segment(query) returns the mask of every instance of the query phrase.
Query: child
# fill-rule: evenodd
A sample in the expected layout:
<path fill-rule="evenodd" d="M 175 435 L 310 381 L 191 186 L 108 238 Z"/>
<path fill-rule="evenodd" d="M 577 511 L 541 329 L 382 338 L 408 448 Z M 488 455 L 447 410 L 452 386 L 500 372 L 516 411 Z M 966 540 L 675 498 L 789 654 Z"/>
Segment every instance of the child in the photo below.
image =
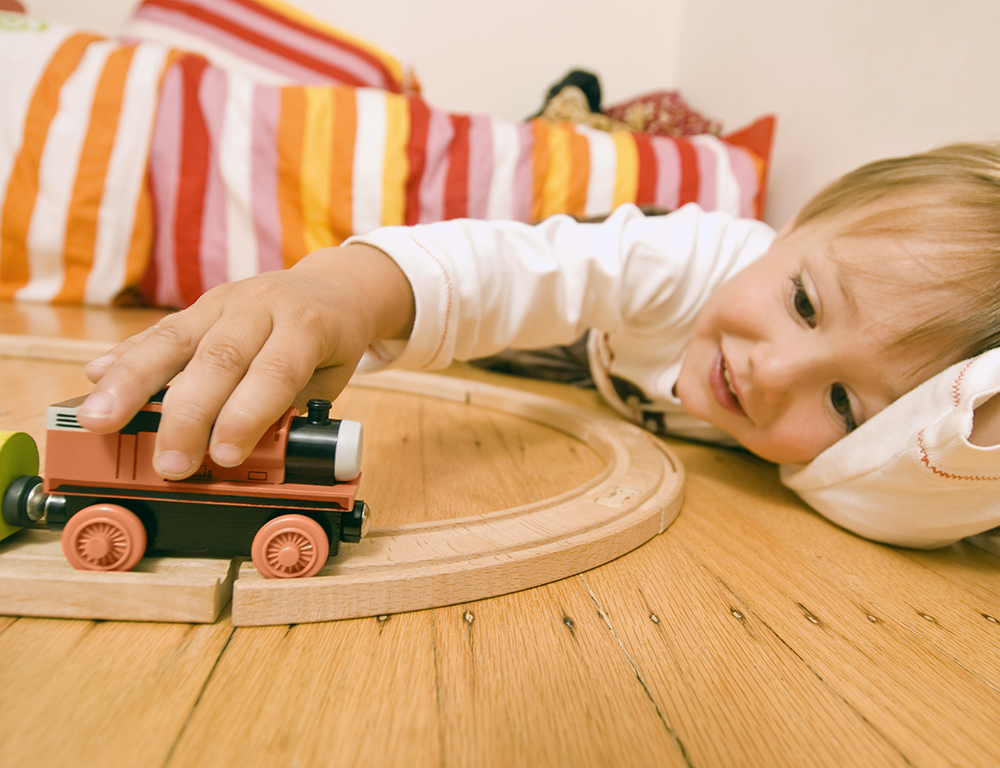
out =
<path fill-rule="evenodd" d="M 316 251 L 293 268 L 222 286 L 86 367 L 96 386 L 80 413 L 81 423 L 99 432 L 120 428 L 145 399 L 174 377 L 158 435 L 156 468 L 165 478 L 183 478 L 195 470 L 207 446 L 219 465 L 239 464 L 263 431 L 300 394 L 338 395 L 357 367 L 437 368 L 511 347 L 531 348 L 568 343 L 590 328 L 590 366 L 601 391 L 620 412 L 642 423 L 653 421 L 675 435 L 735 442 L 783 467 L 783 479 L 825 515 L 865 536 L 907 546 L 939 546 L 1000 524 L 1000 504 L 990 483 L 1000 480 L 999 448 L 1000 401 L 1000 352 L 986 353 L 1000 344 L 1000 147 L 960 145 L 862 167 L 827 188 L 782 232 L 689 205 L 665 217 L 649 218 L 626 206 L 598 225 L 556 216 L 537 225 L 460 220 L 412 228 L 385 228 L 336 248 Z M 611 378 L 630 381 L 635 396 L 623 402 Z"/>

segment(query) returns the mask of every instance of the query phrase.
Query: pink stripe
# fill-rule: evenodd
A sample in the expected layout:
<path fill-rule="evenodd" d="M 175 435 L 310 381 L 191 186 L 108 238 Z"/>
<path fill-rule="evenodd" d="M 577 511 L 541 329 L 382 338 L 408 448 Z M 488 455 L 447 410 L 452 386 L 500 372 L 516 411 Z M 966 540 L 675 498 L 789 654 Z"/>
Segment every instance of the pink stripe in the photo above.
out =
<path fill-rule="evenodd" d="M 331 65 L 348 71 L 364 83 L 384 89 L 390 86 L 380 69 L 350 52 L 292 28 L 275 22 L 273 18 L 256 13 L 240 5 L 218 2 L 192 2 L 188 0 L 188 5 L 202 8 L 269 39 Z M 206 38 L 205 29 L 216 30 L 220 36 L 210 38 L 226 47 L 251 52 L 241 54 L 253 61 L 264 62 L 274 58 L 312 74 L 311 82 L 316 82 L 317 71 L 293 64 L 283 57 L 247 41 L 239 36 L 182 13 L 144 4 L 136 14 L 136 18 L 167 25 Z M 329 78 L 325 75 L 320 75 L 324 81 Z"/>
<path fill-rule="evenodd" d="M 228 85 L 226 74 L 218 68 L 210 67 L 205 70 L 199 91 L 199 101 L 205 121 L 210 143 L 209 169 L 207 174 L 199 252 L 199 261 L 203 292 L 228 281 L 228 262 L 226 246 L 226 193 L 220 174 L 219 144 L 222 132 Z"/>
<path fill-rule="evenodd" d="M 679 207 L 681 167 L 681 162 L 676 143 L 668 138 L 658 137 L 650 137 L 656 159 L 657 165 L 657 185 L 655 195 L 655 204 L 667 210 L 672 211 Z"/>
<path fill-rule="evenodd" d="M 277 174 L 279 166 L 278 149 L 278 117 L 280 113 L 280 88 L 259 85 L 255 87 L 252 105 L 251 162 L 251 203 L 258 244 L 259 268 L 261 272 L 283 269 L 282 237 L 277 188 Z"/>
<path fill-rule="evenodd" d="M 740 192 L 739 216 L 745 218 L 752 218 L 756 216 L 754 203 L 758 193 L 758 176 L 756 166 L 746 150 L 724 143 L 729 156 L 730 164 Z"/>
<path fill-rule="evenodd" d="M 533 193 L 533 176 L 532 153 L 534 142 L 534 137 L 531 123 L 525 122 L 518 125 L 518 135 L 520 150 L 515 171 L 511 213 L 513 219 L 518 221 L 527 222 L 531 221 L 531 212 Z"/>
<path fill-rule="evenodd" d="M 444 200 L 449 161 L 449 152 L 454 134 L 454 130 L 448 112 L 432 108 L 429 112 L 426 163 L 419 194 L 420 206 L 420 223 L 442 221 L 444 216 Z"/>
<path fill-rule="evenodd" d="M 712 151 L 693 141 L 699 172 L 699 192 L 697 201 L 704 210 L 713 211 L 717 209 L 717 159 Z"/>
<path fill-rule="evenodd" d="M 469 138 L 468 217 L 478 219 L 487 219 L 490 185 L 490 181 L 493 171 L 493 150 L 492 121 L 489 116 L 475 115 L 470 118 Z"/>
<path fill-rule="evenodd" d="M 326 83 L 343 84 L 340 80 L 288 59 L 280 54 L 263 48 L 204 21 L 190 18 L 179 13 L 161 8 L 147 8 L 144 12 L 144 20 L 182 31 L 207 41 L 261 67 L 298 83 Z M 353 67 L 343 67 L 349 71 Z M 356 83 L 346 83 L 346 85 L 356 85 Z"/>
<path fill-rule="evenodd" d="M 179 168 L 181 152 L 183 108 L 183 83 L 180 67 L 175 65 L 168 70 L 163 81 L 151 144 L 150 163 L 150 183 L 155 206 L 155 231 L 153 259 L 156 266 L 156 290 L 154 300 L 156 307 L 177 307 L 183 305 L 177 278 L 173 234 L 175 230 L 176 202 L 179 185 Z"/>

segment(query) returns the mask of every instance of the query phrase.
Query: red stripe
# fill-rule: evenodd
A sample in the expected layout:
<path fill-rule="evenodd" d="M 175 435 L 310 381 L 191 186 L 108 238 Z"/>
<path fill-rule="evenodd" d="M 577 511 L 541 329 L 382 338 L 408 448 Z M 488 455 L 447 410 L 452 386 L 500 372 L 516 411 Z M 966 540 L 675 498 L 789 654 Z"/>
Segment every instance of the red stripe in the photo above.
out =
<path fill-rule="evenodd" d="M 178 284 L 183 304 L 187 306 L 194 302 L 203 292 L 199 259 L 204 206 L 210 155 L 209 136 L 198 98 L 201 79 L 208 65 L 201 57 L 185 57 L 180 63 L 183 86 L 183 106 L 180 169 L 175 224 L 175 256 Z"/>
<path fill-rule="evenodd" d="M 692 143 L 687 139 L 677 136 L 674 140 L 679 151 L 681 176 L 678 198 L 678 206 L 697 201 L 699 193 L 700 183 L 696 151 Z"/>
<path fill-rule="evenodd" d="M 233 3 L 241 6 L 309 36 L 338 49 L 344 50 L 376 67 L 383 76 L 385 89 L 395 92 L 401 92 L 401 88 L 389 70 L 378 56 L 348 41 L 343 41 L 320 30 L 298 22 L 283 14 L 261 5 L 253 0 L 228 0 Z"/>
<path fill-rule="evenodd" d="M 636 144 L 638 159 L 638 176 L 636 198 L 636 205 L 654 204 L 656 197 L 657 175 L 657 160 L 649 134 L 640 132 L 633 132 L 632 136 Z"/>
<path fill-rule="evenodd" d="M 443 216 L 445 220 L 468 217 L 469 141 L 470 118 L 466 115 L 450 115 L 454 134 L 449 150 L 450 161 L 446 180 Z"/>
<path fill-rule="evenodd" d="M 426 165 L 427 144 L 430 112 L 425 102 L 418 98 L 414 97 L 409 99 L 411 129 L 407 149 L 407 154 L 410 170 L 406 185 L 406 200 L 405 223 L 412 226 L 420 222 L 420 187 Z"/>
<path fill-rule="evenodd" d="M 333 65 L 284 45 L 273 39 L 260 34 L 205 9 L 191 6 L 180 0 L 145 0 L 145 4 L 177 12 L 199 20 L 225 31 L 247 42 L 268 50 L 300 65 L 337 80 L 341 83 L 354 86 L 364 86 L 369 85 L 353 74 Z M 329 38 L 322 39 L 331 42 Z M 351 49 L 352 53 L 357 49 Z"/>

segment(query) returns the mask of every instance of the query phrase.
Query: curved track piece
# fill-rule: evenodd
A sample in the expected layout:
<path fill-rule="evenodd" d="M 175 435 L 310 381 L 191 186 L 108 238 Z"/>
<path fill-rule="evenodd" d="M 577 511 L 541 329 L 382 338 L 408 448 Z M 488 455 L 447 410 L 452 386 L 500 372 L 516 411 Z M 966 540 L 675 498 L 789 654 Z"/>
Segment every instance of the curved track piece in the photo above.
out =
<path fill-rule="evenodd" d="M 541 502 L 463 518 L 371 529 L 361 543 L 341 548 L 339 555 L 315 579 L 263 580 L 249 564 L 244 564 L 233 591 L 233 624 L 238 626 L 296 623 L 395 613 L 453 604 L 513 592 L 578 574 L 629 552 L 662 531 L 676 518 L 683 501 L 684 471 L 680 461 L 666 445 L 642 429 L 617 418 L 578 408 L 547 397 L 451 377 L 399 372 L 386 372 L 352 379 L 352 386 L 379 388 L 451 400 L 516 415 L 562 431 L 592 447 L 606 463 L 603 471 L 576 489 Z"/>

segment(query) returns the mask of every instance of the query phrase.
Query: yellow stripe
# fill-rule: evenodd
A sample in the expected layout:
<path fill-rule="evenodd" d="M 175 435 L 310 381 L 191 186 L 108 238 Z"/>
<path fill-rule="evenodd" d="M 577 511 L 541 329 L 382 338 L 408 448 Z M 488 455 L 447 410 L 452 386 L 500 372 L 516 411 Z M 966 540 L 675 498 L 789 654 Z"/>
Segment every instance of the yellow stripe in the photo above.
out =
<path fill-rule="evenodd" d="M 300 171 L 303 226 L 303 236 L 308 253 L 331 245 L 335 242 L 330 219 L 331 199 L 330 178 L 332 153 L 331 138 L 334 121 L 334 104 L 331 89 L 324 87 L 307 87 L 303 89 L 305 102 L 304 128 Z"/>
<path fill-rule="evenodd" d="M 385 67 L 396 82 L 402 83 L 404 79 L 404 68 L 401 62 L 381 48 L 365 40 L 356 37 L 339 28 L 332 26 L 301 10 L 278 0 L 255 0 L 260 4 L 285 17 L 304 26 L 311 28 L 329 37 L 359 48 L 378 60 Z"/>
<path fill-rule="evenodd" d="M 571 176 L 571 168 L 570 137 L 572 130 L 568 125 L 563 124 L 553 126 L 548 130 L 546 138 L 548 146 L 548 167 L 542 189 L 540 218 L 545 218 L 549 216 L 567 211 L 568 193 Z"/>
<path fill-rule="evenodd" d="M 385 93 L 387 123 L 384 168 L 383 211 L 383 224 L 388 225 L 401 225 L 405 223 L 406 185 L 410 170 L 407 149 L 410 136 L 410 114 L 407 99 L 398 95 Z"/>
<path fill-rule="evenodd" d="M 617 164 L 613 202 L 614 207 L 630 202 L 634 202 L 637 198 L 638 184 L 638 151 L 633 137 L 629 131 L 616 131 L 612 133 L 617 155 Z"/>
<path fill-rule="evenodd" d="M 282 232 L 283 265 L 288 268 L 308 254 L 303 235 L 304 229 L 302 221 L 301 184 L 302 151 L 305 115 L 304 89 L 300 87 L 286 87 L 281 89 L 281 103 L 278 130 L 278 198 Z"/>
<path fill-rule="evenodd" d="M 64 283 L 55 301 L 62 303 L 79 303 L 84 300 L 87 280 L 94 262 L 99 213 L 102 205 L 107 172 L 117 132 L 126 79 L 135 48 L 129 47 L 114 50 L 107 59 L 95 90 L 89 124 L 82 148 L 67 218 L 64 251 Z"/>
<path fill-rule="evenodd" d="M 77 67 L 88 45 L 101 39 L 97 35 L 76 34 L 66 40 L 54 54 L 34 91 L 25 119 L 23 143 L 14 162 L 9 180 L 0 223 L 0 298 L 11 299 L 16 291 L 27 284 L 30 276 L 26 241 L 39 189 L 39 166 L 49 127 L 58 110 L 60 89 Z"/>

